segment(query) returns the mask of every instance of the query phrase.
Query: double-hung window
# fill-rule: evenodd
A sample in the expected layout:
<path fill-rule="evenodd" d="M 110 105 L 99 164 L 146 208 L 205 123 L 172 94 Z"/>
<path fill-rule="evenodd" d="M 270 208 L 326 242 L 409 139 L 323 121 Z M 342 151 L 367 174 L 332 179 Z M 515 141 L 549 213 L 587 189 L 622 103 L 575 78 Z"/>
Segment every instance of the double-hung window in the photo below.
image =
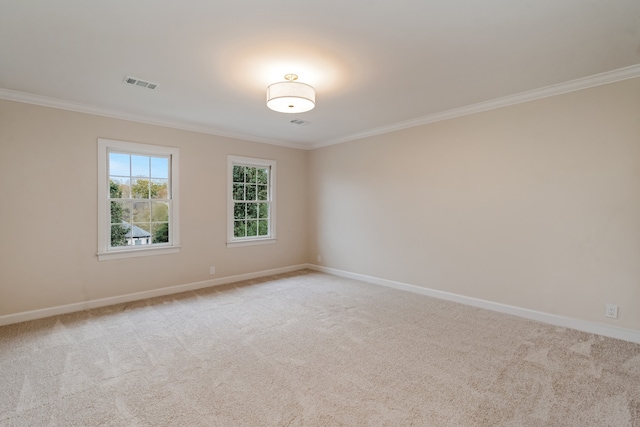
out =
<path fill-rule="evenodd" d="M 228 203 L 227 246 L 234 246 L 249 245 L 275 242 L 275 199 L 276 161 L 236 156 L 228 156 Z"/>
<path fill-rule="evenodd" d="M 98 254 L 99 260 L 179 252 L 179 237 L 178 172 L 179 152 L 177 148 L 100 139 L 98 143 L 99 171 L 98 181 L 99 187 L 99 216 Z"/>

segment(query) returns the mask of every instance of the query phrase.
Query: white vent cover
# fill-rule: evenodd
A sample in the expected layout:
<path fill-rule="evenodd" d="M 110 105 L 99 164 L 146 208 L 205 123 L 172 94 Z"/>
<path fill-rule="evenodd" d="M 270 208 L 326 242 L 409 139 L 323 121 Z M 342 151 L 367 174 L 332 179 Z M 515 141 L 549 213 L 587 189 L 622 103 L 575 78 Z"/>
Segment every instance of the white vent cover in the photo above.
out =
<path fill-rule="evenodd" d="M 159 84 L 146 81 L 134 77 L 128 76 L 126 76 L 123 81 L 125 83 L 133 85 L 147 88 L 152 90 L 156 89 L 159 85 Z"/>
<path fill-rule="evenodd" d="M 302 126 L 306 126 L 312 123 L 304 120 L 296 119 L 292 119 L 294 120 L 290 120 L 290 123 Z"/>

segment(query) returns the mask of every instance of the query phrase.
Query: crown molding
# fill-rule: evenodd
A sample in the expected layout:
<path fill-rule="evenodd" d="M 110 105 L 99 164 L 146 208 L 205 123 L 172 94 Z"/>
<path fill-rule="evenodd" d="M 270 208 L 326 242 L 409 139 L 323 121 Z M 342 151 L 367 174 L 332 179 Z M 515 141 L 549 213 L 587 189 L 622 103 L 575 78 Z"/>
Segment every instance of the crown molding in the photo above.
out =
<path fill-rule="evenodd" d="M 299 149 L 308 149 L 308 146 L 302 144 L 285 142 L 261 137 L 254 135 L 235 132 L 230 132 L 215 128 L 197 125 L 184 122 L 177 122 L 149 116 L 139 115 L 124 112 L 112 109 L 101 107 L 23 92 L 0 88 L 0 99 L 71 111 L 111 118 L 159 126 L 200 133 L 248 141 Z"/>
<path fill-rule="evenodd" d="M 548 86 L 475 104 L 449 110 L 409 120 L 396 123 L 343 137 L 305 147 L 309 149 L 315 149 L 328 146 L 409 128 L 496 109 L 526 102 L 558 95 L 607 84 L 638 77 L 640 77 L 640 64 L 630 66 L 586 77 L 573 80 L 563 83 Z"/>
<path fill-rule="evenodd" d="M 280 141 L 237 132 L 230 132 L 215 128 L 182 122 L 172 121 L 154 117 L 127 113 L 121 111 L 65 100 L 0 88 L 0 99 L 2 99 L 77 112 L 159 126 L 248 141 L 304 150 L 310 150 L 401 130 L 464 116 L 549 97 L 633 78 L 640 77 L 640 64 L 630 66 L 570 81 L 563 83 L 549 86 L 445 111 L 372 129 L 362 132 L 327 141 L 311 144 L 306 144 Z"/>

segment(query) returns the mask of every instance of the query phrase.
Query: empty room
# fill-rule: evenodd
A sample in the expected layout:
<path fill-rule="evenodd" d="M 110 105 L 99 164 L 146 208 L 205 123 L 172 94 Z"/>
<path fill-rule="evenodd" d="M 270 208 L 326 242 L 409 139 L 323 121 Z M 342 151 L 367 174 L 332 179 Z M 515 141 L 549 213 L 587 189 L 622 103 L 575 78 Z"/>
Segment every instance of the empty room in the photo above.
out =
<path fill-rule="evenodd" d="M 636 0 L 587 1 L 473 0 L 182 1 L 0 0 L 0 326 L 0 426 L 640 426 L 640 3 Z"/>

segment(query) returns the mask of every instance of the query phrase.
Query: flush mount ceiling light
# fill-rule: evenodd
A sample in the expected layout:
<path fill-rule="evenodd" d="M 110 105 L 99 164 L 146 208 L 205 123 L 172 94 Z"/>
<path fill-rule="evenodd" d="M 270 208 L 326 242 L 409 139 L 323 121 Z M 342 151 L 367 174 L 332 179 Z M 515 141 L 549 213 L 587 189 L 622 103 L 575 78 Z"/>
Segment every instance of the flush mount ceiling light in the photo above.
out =
<path fill-rule="evenodd" d="M 298 76 L 294 74 L 288 74 L 284 76 L 287 81 L 275 83 L 267 87 L 267 107 L 275 111 L 285 113 L 300 113 L 309 111 L 315 107 L 315 91 L 313 87 L 304 83 L 296 82 Z"/>

